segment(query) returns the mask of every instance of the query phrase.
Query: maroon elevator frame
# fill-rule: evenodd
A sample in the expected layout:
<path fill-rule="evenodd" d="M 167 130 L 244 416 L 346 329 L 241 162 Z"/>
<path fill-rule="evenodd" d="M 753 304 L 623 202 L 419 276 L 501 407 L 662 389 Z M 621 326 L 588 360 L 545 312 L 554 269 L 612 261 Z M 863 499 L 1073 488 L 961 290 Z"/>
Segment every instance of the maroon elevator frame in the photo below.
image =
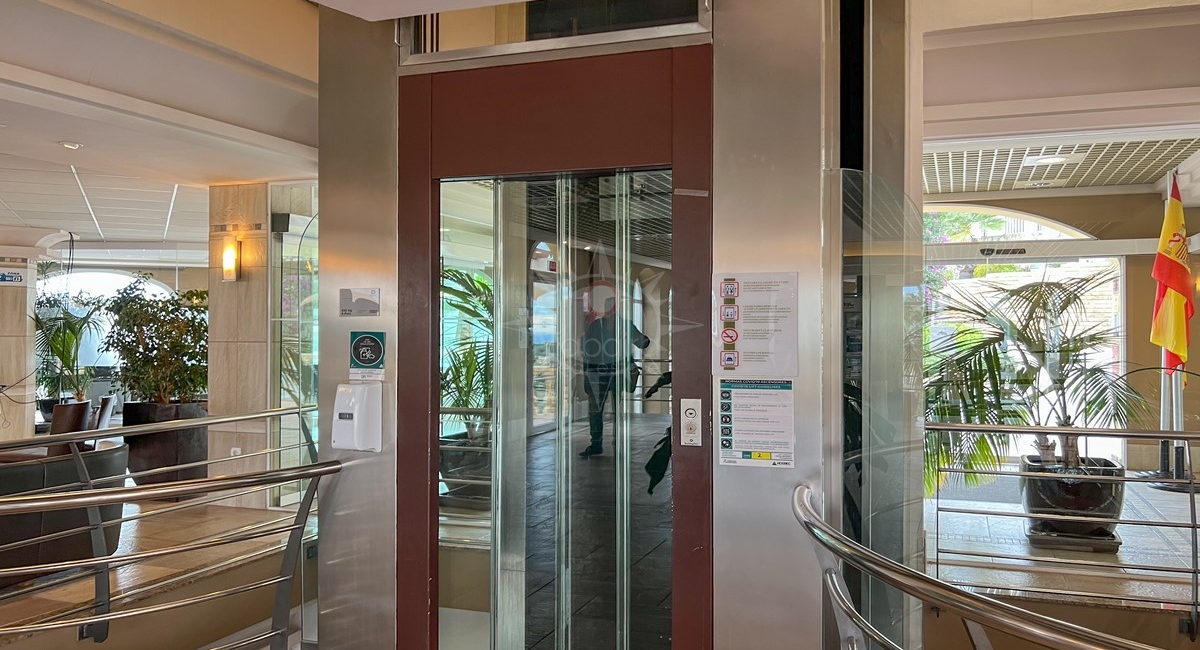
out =
<path fill-rule="evenodd" d="M 704 399 L 705 412 L 711 413 L 710 348 L 710 287 L 712 267 L 712 47 L 707 45 L 401 77 L 399 81 L 399 289 L 398 358 L 404 360 L 398 378 L 397 509 L 397 648 L 437 649 L 438 581 L 438 365 L 440 232 L 438 183 L 442 179 L 669 166 L 673 171 L 673 289 L 673 395 Z M 674 515 L 672 612 L 673 647 L 681 650 L 712 649 L 712 432 L 706 424 L 703 448 L 679 446 L 678 403 L 673 404 L 675 439 L 672 463 Z"/>

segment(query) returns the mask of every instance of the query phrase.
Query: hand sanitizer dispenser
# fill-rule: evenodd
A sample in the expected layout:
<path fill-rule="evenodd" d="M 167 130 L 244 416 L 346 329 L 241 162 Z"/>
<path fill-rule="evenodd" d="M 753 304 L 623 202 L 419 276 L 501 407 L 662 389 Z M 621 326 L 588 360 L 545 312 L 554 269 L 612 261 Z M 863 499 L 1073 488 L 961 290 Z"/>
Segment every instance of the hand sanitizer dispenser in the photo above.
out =
<path fill-rule="evenodd" d="M 382 446 L 382 383 L 374 380 L 339 384 L 336 391 L 332 427 L 332 447 L 336 449 L 379 452 Z"/>

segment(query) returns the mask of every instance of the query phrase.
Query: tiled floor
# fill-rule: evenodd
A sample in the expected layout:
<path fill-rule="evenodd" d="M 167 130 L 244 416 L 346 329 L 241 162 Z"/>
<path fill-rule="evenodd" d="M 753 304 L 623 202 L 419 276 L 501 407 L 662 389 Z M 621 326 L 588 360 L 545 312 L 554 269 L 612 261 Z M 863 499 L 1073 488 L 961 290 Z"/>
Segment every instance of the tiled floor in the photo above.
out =
<path fill-rule="evenodd" d="M 611 419 L 605 423 L 605 454 L 583 460 L 576 454 L 590 442 L 586 421 L 573 426 L 570 437 L 572 485 L 572 564 L 571 571 L 572 647 L 584 650 L 610 648 L 615 646 L 617 577 L 616 479 Z M 669 415 L 635 414 L 631 426 L 630 528 L 629 535 L 631 642 L 635 648 L 650 650 L 670 649 L 671 605 L 671 545 L 672 519 L 670 471 L 652 494 L 648 494 L 649 476 L 643 469 L 670 422 Z M 559 438 L 555 430 L 532 436 L 528 442 L 526 500 L 526 600 L 525 605 L 526 647 L 537 650 L 554 647 L 556 595 L 556 468 Z M 485 513 L 449 509 L 455 515 L 442 521 L 441 532 L 442 545 L 487 548 L 491 538 Z M 448 650 L 486 650 L 489 641 L 470 632 L 478 626 L 467 625 L 466 632 L 446 638 Z M 461 518 L 464 514 L 477 517 L 472 525 L 464 524 Z M 482 574 L 479 579 L 486 582 L 490 577 Z"/>
<path fill-rule="evenodd" d="M 607 649 L 615 646 L 617 591 L 617 500 L 615 462 L 612 453 L 612 422 L 605 423 L 605 455 L 582 460 L 574 453 L 587 446 L 589 438 L 586 422 L 576 426 L 570 436 L 572 484 L 572 565 L 571 569 L 572 647 L 580 650 Z M 631 646 L 643 650 L 670 649 L 671 605 L 671 549 L 672 513 L 670 472 L 651 495 L 647 491 L 650 479 L 643 468 L 670 422 L 669 415 L 632 415 L 629 547 Z M 555 577 L 555 461 L 559 436 L 552 432 L 531 438 L 528 457 L 526 540 L 526 646 L 535 650 L 554 648 Z"/>
<path fill-rule="evenodd" d="M 952 489 L 954 499 L 938 498 L 925 501 L 926 551 L 929 573 L 944 580 L 982 588 L 993 593 L 1023 592 L 1024 596 L 1052 600 L 1071 600 L 1076 593 L 1105 598 L 1107 603 L 1128 607 L 1178 607 L 1192 600 L 1192 573 L 1155 571 L 1143 567 L 1186 569 L 1193 567 L 1191 529 L 1119 524 L 1117 532 L 1124 543 L 1116 553 L 1032 548 L 1024 537 L 1028 519 L 991 514 L 939 513 L 937 507 L 967 509 L 999 513 L 1023 512 L 1015 479 L 1001 478 L 1013 484 L 979 488 L 980 499 L 972 499 L 972 489 Z M 1143 484 L 1129 483 L 1126 487 L 1123 519 L 1176 522 L 1190 522 L 1189 495 L 1154 490 Z M 1036 558 L 1109 563 L 1112 567 L 1073 565 L 1040 561 Z M 988 556 L 965 555 L 960 552 L 982 553 Z M 1021 559 L 1001 558 L 996 555 L 1011 555 Z"/>
<path fill-rule="evenodd" d="M 159 549 L 208 540 L 235 531 L 239 534 L 251 534 L 255 528 L 266 529 L 291 525 L 293 515 L 287 512 L 229 507 L 217 505 L 198 505 L 123 523 L 119 547 L 113 558 L 118 559 L 122 554 Z M 151 558 L 110 570 L 110 586 L 114 601 L 132 602 L 190 582 L 206 573 L 243 564 L 278 549 L 286 540 L 286 533 L 274 533 L 261 538 L 200 550 Z M 76 573 L 56 574 L 0 590 L 0 625 L 11 627 L 67 617 L 85 617 L 94 598 L 94 579 Z M 124 516 L 172 508 L 180 504 L 160 502 L 125 505 Z M 68 579 L 74 575 L 76 579 L 26 595 L 14 595 L 30 586 Z M 0 645 L 12 640 L 14 635 L 0 635 Z M 315 523 L 315 517 L 310 520 L 310 532 Z"/>

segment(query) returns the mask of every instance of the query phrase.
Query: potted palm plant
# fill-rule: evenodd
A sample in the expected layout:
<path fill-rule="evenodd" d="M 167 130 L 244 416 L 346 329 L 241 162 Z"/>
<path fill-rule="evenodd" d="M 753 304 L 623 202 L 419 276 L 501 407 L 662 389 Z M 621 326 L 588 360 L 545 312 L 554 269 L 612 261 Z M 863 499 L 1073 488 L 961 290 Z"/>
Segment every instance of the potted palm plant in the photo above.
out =
<path fill-rule="evenodd" d="M 132 425 L 202 417 L 207 415 L 206 406 L 197 399 L 206 389 L 208 356 L 207 291 L 194 290 L 158 297 L 146 295 L 144 278 L 138 278 L 105 303 L 105 310 L 113 320 L 102 350 L 115 353 L 119 358 L 116 381 L 138 401 L 125 403 L 123 410 L 123 425 Z M 208 456 L 207 431 L 206 427 L 193 427 L 130 438 L 129 467 L 135 472 L 205 460 Z M 140 484 L 206 477 L 206 467 L 201 466 L 136 478 Z"/>
<path fill-rule="evenodd" d="M 954 330 L 954 334 L 928 343 L 926 350 L 926 388 L 929 398 L 928 415 L 939 421 L 1064 427 L 1083 426 L 1100 428 L 1125 427 L 1150 412 L 1147 401 L 1100 351 L 1119 342 L 1120 330 L 1110 323 L 1089 319 L 1086 306 L 1087 296 L 1116 280 L 1112 273 L 1104 272 L 1076 279 L 1031 282 L 1011 289 L 990 282 L 980 294 L 952 289 L 941 295 L 930 319 Z M 1063 434 L 1055 442 L 1042 432 L 1035 435 L 1034 454 L 1021 455 L 1022 472 L 1053 474 L 1055 478 L 1021 480 L 1023 503 L 1029 514 L 1067 514 L 1078 517 L 1119 518 L 1123 503 L 1123 484 L 1115 481 L 1086 481 L 1085 476 L 1124 476 L 1124 467 L 1109 459 L 1080 456 L 1077 435 Z M 998 467 L 1008 441 L 999 436 L 962 433 L 955 439 L 937 439 L 933 452 L 978 468 Z M 1033 519 L 1030 540 L 1036 543 L 1038 536 L 1112 538 L 1116 524 Z"/>
<path fill-rule="evenodd" d="M 94 368 L 81 365 L 79 361 L 82 344 L 88 335 L 97 335 L 101 332 L 102 304 L 97 300 L 84 295 L 46 294 L 36 299 L 34 312 L 31 316 L 35 329 L 35 343 L 38 360 L 38 384 L 53 404 L 66 394 L 81 402 L 85 401 L 94 375 Z"/>
<path fill-rule="evenodd" d="M 440 467 L 443 477 L 489 478 L 491 473 L 491 454 L 478 451 L 457 451 L 454 447 L 485 448 L 491 446 L 493 392 L 494 336 L 493 316 L 494 294 L 492 280 L 485 275 L 457 269 L 443 269 L 441 290 L 444 308 L 459 313 L 463 329 L 454 345 L 446 351 L 446 359 L 440 378 L 442 407 L 454 421 L 461 421 L 465 432 L 441 435 Z M 452 485 L 451 493 L 442 500 L 449 504 L 471 507 L 488 507 L 489 492 L 479 493 L 479 485 Z"/>

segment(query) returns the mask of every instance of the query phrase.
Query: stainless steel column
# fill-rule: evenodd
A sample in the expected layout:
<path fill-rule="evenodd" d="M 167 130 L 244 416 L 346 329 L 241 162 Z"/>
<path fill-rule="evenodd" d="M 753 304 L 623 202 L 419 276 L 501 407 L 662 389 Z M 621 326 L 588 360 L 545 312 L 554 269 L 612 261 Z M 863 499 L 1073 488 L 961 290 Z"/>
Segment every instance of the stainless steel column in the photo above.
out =
<path fill-rule="evenodd" d="M 532 424 L 530 396 L 531 308 L 529 292 L 530 242 L 528 232 L 527 181 L 495 181 L 495 313 L 496 323 L 494 385 L 496 416 L 493 432 L 492 574 L 493 587 L 492 648 L 524 648 L 526 623 L 526 573 L 527 441 Z"/>
<path fill-rule="evenodd" d="M 822 458 L 830 445 L 840 446 L 840 427 L 831 430 L 831 417 L 840 420 L 841 412 L 826 413 L 824 393 L 838 388 L 840 373 L 824 366 L 821 310 L 840 309 L 840 296 L 822 291 L 829 269 L 823 259 L 823 170 L 838 139 L 826 102 L 839 84 L 827 68 L 837 57 L 837 41 L 830 41 L 833 2 L 825 0 L 725 0 L 714 3 L 714 99 L 713 264 L 715 273 L 754 272 L 799 272 L 799 303 L 808 310 L 797 341 L 800 373 L 795 377 L 796 469 L 770 469 L 714 466 L 714 646 L 720 650 L 821 648 L 821 571 L 809 540 L 791 518 L 788 494 L 799 483 L 822 484 Z"/>
<path fill-rule="evenodd" d="M 395 357 L 397 329 L 397 234 L 397 74 L 393 27 L 390 22 L 369 23 L 324 7 L 320 8 L 320 195 L 324 228 L 320 243 L 320 460 L 342 460 L 343 470 L 320 488 L 320 646 L 327 650 L 372 650 L 396 647 L 396 423 L 395 384 L 399 362 Z M 330 444 L 332 403 L 337 383 L 348 378 L 350 329 L 386 332 L 387 375 L 384 393 L 383 450 L 379 453 L 337 451 Z M 380 317 L 338 319 L 339 288 L 379 287 L 381 302 Z"/>

